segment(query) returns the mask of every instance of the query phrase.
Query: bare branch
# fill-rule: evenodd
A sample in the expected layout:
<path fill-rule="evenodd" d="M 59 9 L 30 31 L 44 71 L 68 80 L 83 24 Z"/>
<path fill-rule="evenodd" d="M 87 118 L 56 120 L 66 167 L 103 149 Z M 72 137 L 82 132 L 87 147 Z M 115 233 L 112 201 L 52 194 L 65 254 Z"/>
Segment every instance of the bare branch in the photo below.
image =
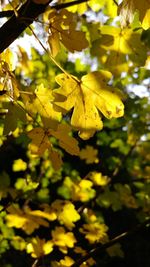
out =
<path fill-rule="evenodd" d="M 58 10 L 72 6 L 84 3 L 90 1 L 88 0 L 77 0 L 73 1 L 60 4 L 57 4 L 51 7 L 53 8 L 57 10 Z"/>
<path fill-rule="evenodd" d="M 138 225 L 133 229 L 127 232 L 125 232 L 119 235 L 108 242 L 104 244 L 102 244 L 98 243 L 93 249 L 86 253 L 86 255 L 82 257 L 71 266 L 73 267 L 78 267 L 84 262 L 90 258 L 98 254 L 103 253 L 106 249 L 119 242 L 123 241 L 123 240 L 128 238 L 139 232 L 143 229 L 149 226 L 150 226 L 150 219 L 148 219 L 142 223 Z"/>
<path fill-rule="evenodd" d="M 14 11 L 12 10 L 9 10 L 5 11 L 1 11 L 0 14 L 0 18 L 11 17 L 14 13 Z"/>
<path fill-rule="evenodd" d="M 18 37 L 41 13 L 43 13 L 48 5 L 52 0 L 51 0 L 46 4 L 37 4 L 32 1 L 32 0 L 27 0 L 21 7 L 18 11 L 17 10 L 18 15 L 17 17 L 14 13 L 13 15 L 0 29 L 0 53 L 2 53 L 12 42 L 18 38 Z"/>
<path fill-rule="evenodd" d="M 61 10 L 61 9 L 76 5 L 84 3 L 90 1 L 88 0 L 77 0 L 69 2 L 68 2 L 54 5 L 50 6 L 56 10 Z M 12 10 L 9 10 L 5 11 L 1 11 L 0 14 L 0 18 L 11 17 L 14 13 L 14 11 Z"/>
<path fill-rule="evenodd" d="M 0 18 L 4 17 L 5 16 L 11 16 L 11 17 L 0 29 L 0 53 L 2 53 L 10 44 L 14 42 L 25 29 L 36 20 L 37 17 L 44 12 L 46 8 L 52 1 L 53 0 L 51 0 L 46 4 L 37 4 L 32 1 L 34 0 L 27 0 L 21 7 L 17 12 L 18 16 L 14 15 L 14 11 L 4 11 L 0 12 Z M 87 0 L 74 0 L 76 1 L 55 5 L 51 7 L 57 10 L 58 10 L 71 6 L 83 3 L 89 1 Z"/>

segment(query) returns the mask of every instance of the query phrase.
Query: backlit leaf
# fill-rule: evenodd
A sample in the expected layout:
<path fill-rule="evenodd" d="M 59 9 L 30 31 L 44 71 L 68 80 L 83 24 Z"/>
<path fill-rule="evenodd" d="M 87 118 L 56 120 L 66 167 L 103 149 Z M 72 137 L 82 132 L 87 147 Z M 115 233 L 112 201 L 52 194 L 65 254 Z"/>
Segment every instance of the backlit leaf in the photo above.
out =
<path fill-rule="evenodd" d="M 30 253 L 33 258 L 39 258 L 52 252 L 53 250 L 53 243 L 51 241 L 47 241 L 47 243 L 45 239 L 41 239 L 38 237 L 34 237 L 36 238 L 32 238 L 30 243 L 27 244 L 27 249 L 26 247 L 27 253 Z"/>
<path fill-rule="evenodd" d="M 43 129 L 43 128 L 38 127 L 36 128 L 35 128 L 29 132 L 28 133 L 29 139 L 30 137 L 32 141 L 29 145 L 29 148 L 32 154 L 33 154 L 37 155 L 42 156 L 46 149 L 51 149 L 51 144 L 48 137 L 48 131 Z"/>
<path fill-rule="evenodd" d="M 73 233 L 71 232 L 66 232 L 64 227 L 55 227 L 54 231 L 53 229 L 52 232 L 52 240 L 54 244 L 54 245 L 58 246 L 60 251 L 64 253 L 67 253 L 68 249 L 69 248 L 73 248 L 75 243 L 76 243 L 76 239 Z"/>
<path fill-rule="evenodd" d="M 34 93 L 30 95 L 30 94 L 27 96 L 26 97 L 25 105 L 28 111 L 32 114 L 40 114 L 42 121 L 45 127 L 45 128 L 49 128 L 56 129 L 57 127 L 57 125 L 61 118 L 61 113 L 58 111 L 57 111 L 52 102 L 53 100 L 52 91 L 51 89 L 47 89 L 42 85 L 44 84 L 40 84 L 36 89 Z"/>
<path fill-rule="evenodd" d="M 26 122 L 26 114 L 23 108 L 14 102 L 13 103 L 12 101 L 8 103 L 8 111 L 5 117 L 4 128 L 3 133 L 4 135 L 8 135 L 9 133 L 14 131 L 17 127 L 18 125 L 18 121 L 20 121 L 24 123 Z"/>
<path fill-rule="evenodd" d="M 65 124 L 60 124 L 57 129 L 57 131 L 50 130 L 50 133 L 55 137 L 58 139 L 60 147 L 61 147 L 66 150 L 69 154 L 74 155 L 78 155 L 79 153 L 78 141 L 70 135 L 71 131 L 71 127 L 69 125 Z"/>
<path fill-rule="evenodd" d="M 8 227 L 11 227 L 20 228 L 26 232 L 26 233 L 30 235 L 32 233 L 42 225 L 42 226 L 47 227 L 49 226 L 49 223 L 45 220 L 39 216 L 35 216 L 28 213 L 28 211 L 23 210 L 16 206 L 11 205 L 11 206 L 8 207 L 7 210 L 9 213 L 6 217 Z"/>
<path fill-rule="evenodd" d="M 150 1 L 148 0 L 142 0 L 144 1 L 136 0 L 125 0 L 120 4 L 119 8 L 119 12 L 121 16 L 122 21 L 122 25 L 125 26 L 129 23 L 131 23 L 133 20 L 134 15 L 135 11 L 138 11 L 139 13 L 139 18 L 142 24 L 142 26 L 145 30 L 149 28 L 150 26 Z"/>
<path fill-rule="evenodd" d="M 59 42 L 62 42 L 65 47 L 71 52 L 77 51 L 81 51 L 82 50 L 88 46 L 88 43 L 85 37 L 85 33 L 76 29 L 76 23 L 73 17 L 73 14 L 68 11 L 64 9 L 57 13 L 56 11 L 52 11 L 49 16 L 50 30 L 50 34 L 48 40 L 50 47 L 52 55 L 55 57 L 59 51 L 60 47 L 60 46 Z"/>
<path fill-rule="evenodd" d="M 108 80 L 111 78 L 111 73 L 106 71 L 96 71 L 86 75 L 82 77 L 81 81 L 79 81 L 74 77 L 70 77 L 65 74 L 61 74 L 56 77 L 56 81 L 61 87 L 55 90 L 53 94 L 57 95 L 57 100 L 56 104 L 61 107 L 67 112 L 73 108 L 73 111 L 71 119 L 71 123 L 73 127 L 77 128 L 80 132 L 80 137 L 84 139 L 88 139 L 94 134 L 96 130 L 101 130 L 103 127 L 103 125 L 99 111 L 106 117 L 110 119 L 114 117 L 117 118 L 123 116 L 124 110 L 124 106 L 119 96 L 114 89 L 107 85 Z M 66 100 L 62 102 L 59 102 L 59 95 L 66 96 Z"/>
<path fill-rule="evenodd" d="M 83 224 L 83 228 L 80 228 L 80 232 L 86 235 L 85 236 L 85 237 L 90 243 L 101 242 L 101 243 L 106 242 L 107 238 L 107 234 L 108 228 L 105 224 L 101 224 L 97 222 L 95 222 L 93 223 L 87 224 Z"/>

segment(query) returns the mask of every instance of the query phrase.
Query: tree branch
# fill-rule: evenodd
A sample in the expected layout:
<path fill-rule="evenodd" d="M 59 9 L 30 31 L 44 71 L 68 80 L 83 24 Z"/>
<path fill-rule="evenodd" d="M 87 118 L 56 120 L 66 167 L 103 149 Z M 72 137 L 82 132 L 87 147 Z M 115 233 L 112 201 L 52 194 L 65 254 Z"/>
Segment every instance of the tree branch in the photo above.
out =
<path fill-rule="evenodd" d="M 29 25 L 33 23 L 33 22 L 39 15 L 43 13 L 48 5 L 48 4 L 53 1 L 51 0 L 46 4 L 37 4 L 32 1 L 34 0 L 27 0 L 21 7 L 18 11 L 18 16 L 14 15 L 14 11 L 4 11 L 0 12 L 0 18 L 4 17 L 4 15 L 9 17 L 10 15 L 11 17 L 0 29 L 0 53 L 1 53 L 12 43 L 16 40 L 19 36 Z M 51 8 L 58 10 L 75 5 L 83 3 L 89 1 L 87 0 L 74 0 L 76 1 L 51 6 Z"/>
<path fill-rule="evenodd" d="M 68 2 L 54 5 L 50 6 L 56 10 L 61 10 L 61 9 L 76 5 L 84 3 L 90 1 L 88 0 L 77 0 L 69 2 Z M 9 10 L 5 11 L 1 11 L 0 14 L 0 18 L 11 17 L 14 13 L 14 11 L 12 10 Z"/>
<path fill-rule="evenodd" d="M 31 0 L 27 0 L 21 7 L 18 11 L 18 15 L 17 17 L 14 13 L 12 16 L 0 29 L 0 53 L 2 53 L 13 41 L 17 39 L 20 34 L 34 21 L 41 13 L 43 13 L 48 5 L 52 0 L 51 0 L 46 4 L 37 4 L 35 3 Z"/>
<path fill-rule="evenodd" d="M 9 10 L 5 11 L 1 11 L 0 14 L 0 18 L 11 17 L 14 13 L 14 11 L 12 10 Z"/>
<path fill-rule="evenodd" d="M 150 219 L 148 219 L 142 223 L 138 225 L 133 229 L 127 232 L 125 232 L 119 235 L 108 242 L 104 244 L 102 244 L 98 243 L 93 249 L 86 253 L 86 255 L 82 257 L 74 263 L 71 267 L 78 267 L 84 262 L 90 258 L 97 255 L 98 254 L 99 256 L 101 252 L 102 253 L 108 248 L 115 244 L 124 240 L 125 239 L 130 238 L 128 237 L 132 236 L 138 232 L 139 232 L 143 229 L 149 226 L 150 226 Z"/>
<path fill-rule="evenodd" d="M 69 7 L 80 4 L 90 1 L 88 0 L 77 0 L 73 1 L 60 4 L 57 4 L 51 7 L 53 8 L 57 10 L 58 10 Z"/>

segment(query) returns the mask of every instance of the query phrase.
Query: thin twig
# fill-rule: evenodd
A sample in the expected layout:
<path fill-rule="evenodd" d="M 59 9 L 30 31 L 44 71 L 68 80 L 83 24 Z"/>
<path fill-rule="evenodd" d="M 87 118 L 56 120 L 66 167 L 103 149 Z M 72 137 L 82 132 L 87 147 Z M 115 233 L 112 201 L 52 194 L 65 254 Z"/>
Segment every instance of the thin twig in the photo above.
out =
<path fill-rule="evenodd" d="M 39 43 L 43 49 L 49 56 L 50 58 L 57 67 L 64 73 L 68 76 L 71 77 L 71 75 L 67 72 L 66 71 L 52 56 L 43 44 L 39 39 L 31 27 L 29 25 L 29 28 L 36 39 Z"/>
<path fill-rule="evenodd" d="M 36 258 L 31 267 L 36 267 L 38 262 L 38 258 L 37 260 Z"/>
<path fill-rule="evenodd" d="M 9 10 L 5 11 L 1 11 L 0 14 L 0 18 L 11 17 L 14 13 L 14 11 L 12 10 Z"/>
<path fill-rule="evenodd" d="M 78 267 L 84 262 L 90 258 L 97 255 L 98 254 L 103 253 L 106 249 L 119 242 L 122 242 L 123 240 L 128 238 L 132 236 L 138 232 L 139 232 L 143 229 L 150 226 L 150 219 L 148 219 L 142 223 L 138 225 L 133 229 L 132 229 L 129 231 L 123 233 L 117 236 L 108 242 L 104 244 L 98 243 L 93 249 L 86 253 L 86 255 L 85 255 L 75 262 L 71 267 Z"/>
<path fill-rule="evenodd" d="M 77 0 L 69 2 L 68 2 L 54 5 L 50 6 L 56 10 L 60 10 L 61 9 L 70 7 L 76 5 L 84 3 L 90 1 L 88 0 Z"/>
<path fill-rule="evenodd" d="M 116 4 L 114 5 L 117 5 L 118 8 L 119 5 L 116 0 L 114 0 L 112 1 Z"/>
<path fill-rule="evenodd" d="M 88 0 L 77 0 L 69 2 L 59 4 L 53 5 L 50 7 L 56 10 L 60 10 L 66 8 L 76 5 L 84 3 L 90 1 Z M 14 11 L 12 10 L 9 10 L 5 11 L 1 11 L 0 14 L 0 18 L 11 17 L 14 13 Z"/>

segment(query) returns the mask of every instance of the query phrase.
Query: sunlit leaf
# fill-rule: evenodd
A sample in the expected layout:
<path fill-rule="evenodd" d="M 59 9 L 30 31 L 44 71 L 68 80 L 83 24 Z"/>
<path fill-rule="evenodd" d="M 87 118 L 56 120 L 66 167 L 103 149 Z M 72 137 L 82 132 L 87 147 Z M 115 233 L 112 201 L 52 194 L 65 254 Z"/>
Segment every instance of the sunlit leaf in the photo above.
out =
<path fill-rule="evenodd" d="M 54 11 L 51 12 L 49 16 L 50 30 L 50 34 L 48 40 L 50 46 L 51 52 L 54 57 L 56 56 L 60 49 L 60 45 L 59 42 L 62 42 L 65 47 L 71 52 L 78 51 L 80 51 L 88 46 L 88 43 L 85 37 L 85 33 L 76 29 L 76 23 L 73 17 L 73 14 L 68 11 L 64 9 L 58 13 Z"/>
<path fill-rule="evenodd" d="M 24 210 L 22 210 L 18 207 L 16 206 L 12 206 L 12 205 L 6 209 L 10 213 L 6 215 L 7 225 L 10 227 L 20 228 L 26 232 L 29 235 L 34 232 L 34 230 L 38 229 L 41 225 L 45 227 L 48 227 L 49 225 L 49 223 L 45 220 L 39 216 L 30 215 L 29 213 Z"/>
<path fill-rule="evenodd" d="M 93 223 L 87 224 L 83 224 L 83 228 L 80 228 L 80 232 L 84 234 L 85 234 L 85 238 L 91 243 L 100 242 L 102 243 L 107 241 L 107 234 L 108 228 L 105 224 L 101 224 L 97 222 Z"/>
<path fill-rule="evenodd" d="M 45 130 L 39 127 L 37 128 L 35 128 L 29 132 L 28 133 L 29 139 L 30 137 L 32 141 L 29 145 L 29 148 L 32 154 L 38 155 L 42 156 L 46 149 L 50 149 L 51 148 L 51 144 L 48 137 L 48 132 Z"/>
<path fill-rule="evenodd" d="M 25 123 L 26 121 L 26 115 L 25 111 L 22 107 L 17 104 L 13 102 L 9 102 L 8 107 L 8 111 L 6 115 L 4 125 L 4 129 L 3 133 L 4 135 L 8 135 L 8 134 L 16 129 L 18 125 L 18 121 L 22 121 L 20 122 Z"/>
<path fill-rule="evenodd" d="M 79 149 L 77 140 L 70 135 L 71 131 L 71 127 L 69 125 L 65 124 L 60 124 L 57 129 L 57 131 L 52 131 L 51 129 L 50 133 L 59 140 L 59 143 L 60 147 L 61 147 L 66 150 L 69 154 L 74 155 L 78 155 L 79 153 Z"/>
<path fill-rule="evenodd" d="M 72 126 L 76 128 L 80 131 L 80 137 L 84 139 L 88 139 L 94 134 L 96 130 L 101 130 L 103 127 L 103 125 L 99 111 L 106 117 L 110 119 L 114 117 L 117 118 L 123 116 L 124 110 L 123 112 L 124 107 L 122 102 L 120 98 L 113 88 L 112 88 L 106 84 L 111 77 L 111 73 L 106 71 L 99 71 L 90 73 L 82 77 L 81 81 L 77 81 L 75 77 L 68 77 L 67 75 L 63 74 L 58 75 L 56 78 L 57 83 L 61 86 L 60 88 L 55 90 L 55 95 L 57 95 L 57 100 L 56 104 L 61 107 L 65 110 L 68 111 L 74 107 L 72 116 L 71 121 Z M 59 102 L 59 95 L 63 95 L 67 98 L 64 102 Z"/>
<path fill-rule="evenodd" d="M 68 250 L 68 248 L 73 248 L 75 243 L 76 243 L 76 239 L 73 233 L 71 232 L 66 232 L 64 228 L 65 227 L 55 227 L 54 231 L 53 229 L 52 232 L 52 240 L 55 246 L 58 246 L 60 251 L 66 254 Z"/>
<path fill-rule="evenodd" d="M 41 239 L 38 237 L 34 237 L 36 238 L 32 238 L 30 243 L 27 244 L 27 249 L 26 247 L 27 253 L 30 253 L 33 258 L 39 258 L 52 252 L 53 250 L 53 243 L 51 241 L 47 241 L 46 243 L 45 239 Z"/>
<path fill-rule="evenodd" d="M 119 8 L 120 16 L 121 14 L 122 24 L 123 26 L 129 24 L 127 23 L 131 23 L 133 20 L 133 18 L 135 11 L 138 11 L 139 15 L 139 18 L 142 24 L 142 26 L 144 29 L 148 29 L 150 26 L 150 17 L 149 19 L 150 11 L 150 1 L 148 0 L 141 1 L 139 0 L 125 0 L 120 4 Z"/>
<path fill-rule="evenodd" d="M 56 210 L 57 217 L 60 223 L 65 225 L 68 229 L 71 229 L 76 226 L 75 225 L 74 222 L 78 221 L 80 219 L 80 215 L 79 214 L 76 210 L 74 205 L 69 201 L 63 201 L 55 200 L 57 201 L 53 202 L 52 207 L 55 211 Z"/>
<path fill-rule="evenodd" d="M 27 96 L 26 97 L 25 105 L 28 111 L 32 114 L 40 114 L 42 121 L 45 127 L 45 128 L 49 128 L 56 129 L 57 127 L 57 125 L 61 118 L 61 113 L 58 111 L 57 111 L 52 102 L 53 100 L 52 91 L 51 89 L 47 89 L 42 85 L 44 84 L 40 84 L 36 89 L 34 93 L 30 95 L 30 94 Z"/>

